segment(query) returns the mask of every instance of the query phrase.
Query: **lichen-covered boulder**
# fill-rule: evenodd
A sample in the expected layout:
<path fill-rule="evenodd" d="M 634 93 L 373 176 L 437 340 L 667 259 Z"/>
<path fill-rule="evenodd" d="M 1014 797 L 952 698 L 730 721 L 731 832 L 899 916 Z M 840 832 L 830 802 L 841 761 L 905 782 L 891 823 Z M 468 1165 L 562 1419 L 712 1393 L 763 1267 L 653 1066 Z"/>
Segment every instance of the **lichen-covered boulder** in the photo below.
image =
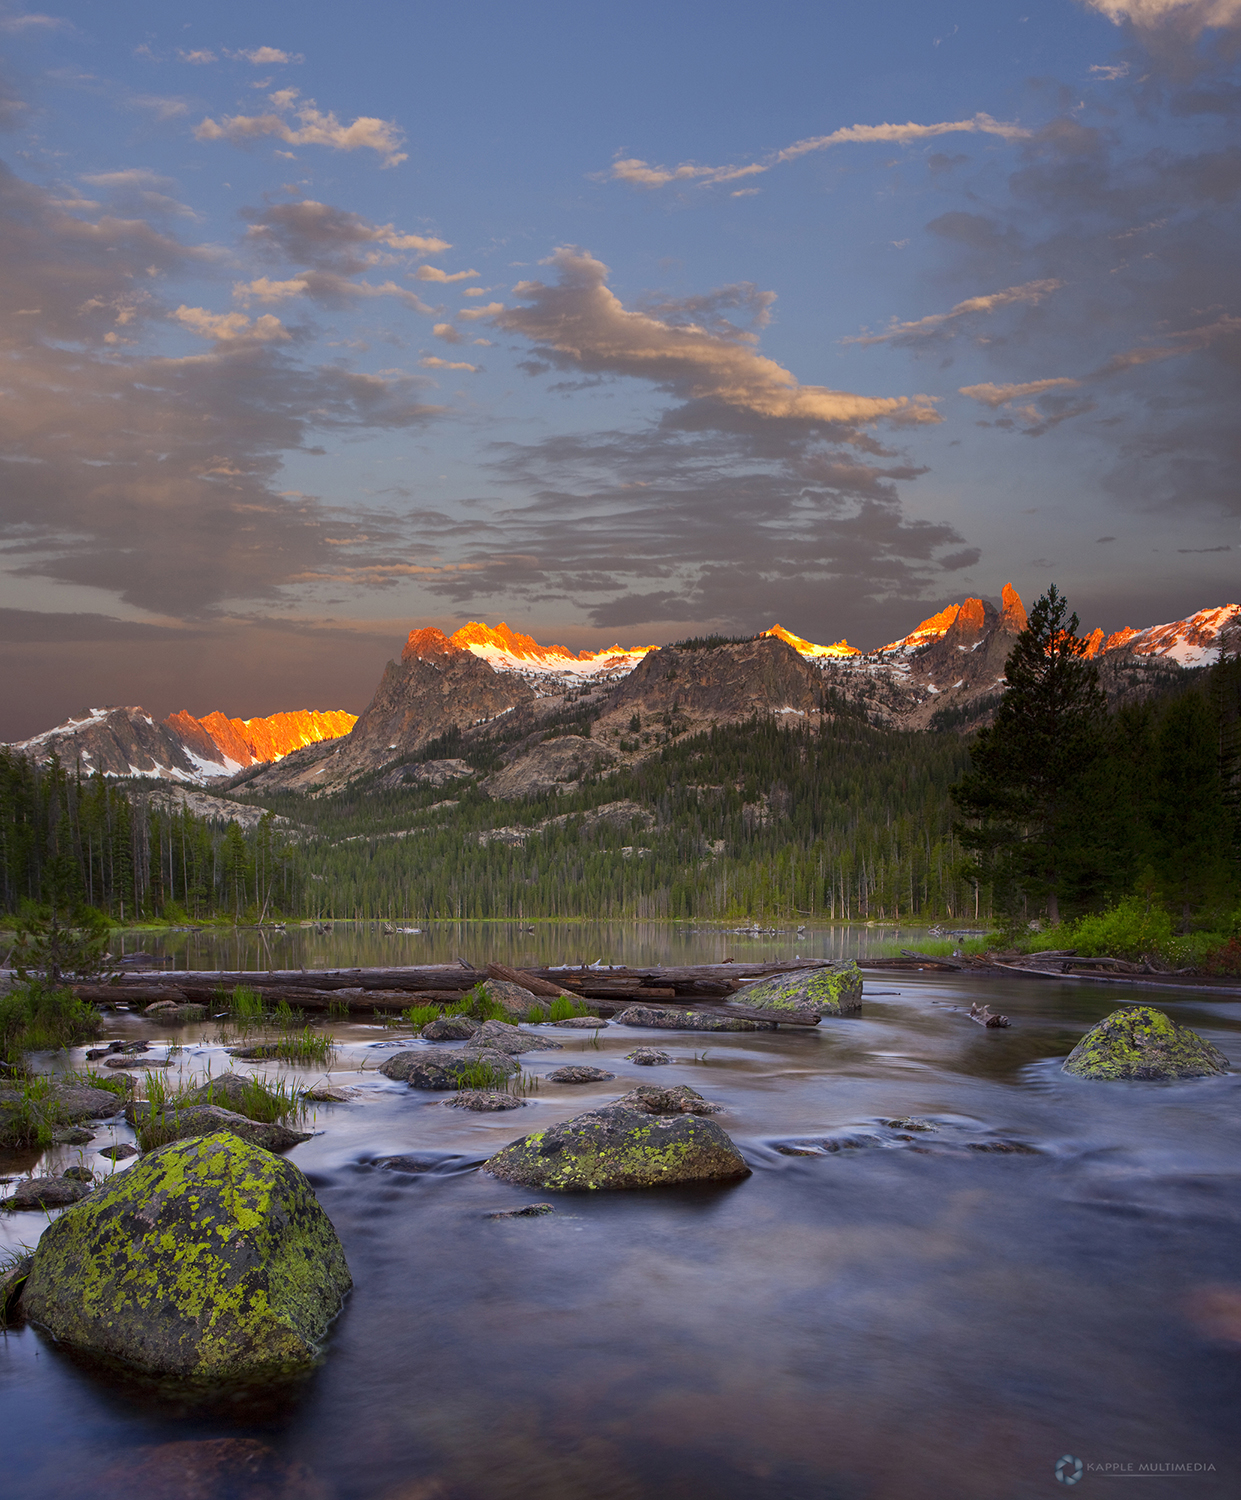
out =
<path fill-rule="evenodd" d="M 532 1009 L 545 1009 L 545 1002 L 524 987 L 512 982 L 489 978 L 481 986 L 483 992 L 488 998 L 502 1006 L 507 1014 L 517 1019 L 524 1018 Z"/>
<path fill-rule="evenodd" d="M 501 1179 L 524 1186 L 556 1191 L 627 1189 L 735 1179 L 748 1175 L 749 1169 L 727 1134 L 713 1121 L 693 1114 L 661 1117 L 619 1104 L 581 1115 L 517 1141 L 487 1161 L 482 1169 Z"/>
<path fill-rule="evenodd" d="M 1229 1061 L 1215 1046 L 1149 1004 L 1118 1008 L 1084 1035 L 1065 1061 L 1062 1071 L 1085 1078 L 1110 1080 L 1119 1079 L 1167 1080 L 1220 1074 L 1226 1070 Z"/>
<path fill-rule="evenodd" d="M 554 1070 L 547 1074 L 548 1081 L 570 1084 L 583 1084 L 614 1079 L 615 1075 L 600 1068 L 582 1065 L 567 1065 Z"/>
<path fill-rule="evenodd" d="M 352 1282 L 339 1239 L 301 1171 L 287 1162 L 226 1132 L 163 1146 L 60 1217 L 42 1234 L 22 1297 L 24 1315 L 69 1346 L 125 1361 L 152 1373 L 217 1378 L 310 1365 L 318 1356 L 322 1341 Z"/>
<path fill-rule="evenodd" d="M 383 1075 L 395 1081 L 407 1082 L 411 1087 L 434 1090 L 457 1089 L 463 1074 L 475 1069 L 481 1064 L 487 1064 L 498 1078 L 505 1078 L 519 1071 L 519 1064 L 503 1052 L 493 1049 L 470 1053 L 446 1048 L 424 1048 L 395 1053 L 382 1064 L 379 1070 Z"/>
<path fill-rule="evenodd" d="M 466 1053 L 473 1053 L 488 1049 L 500 1050 L 510 1056 L 516 1056 L 533 1050 L 562 1050 L 562 1044 L 546 1038 L 537 1038 L 522 1032 L 512 1024 L 493 1019 L 485 1022 L 467 1044 Z"/>
<path fill-rule="evenodd" d="M 137 1128 L 139 1144 L 148 1151 L 174 1141 L 227 1132 L 254 1146 L 273 1152 L 283 1151 L 312 1137 L 309 1132 L 294 1131 L 279 1123 L 255 1121 L 245 1116 L 215 1105 L 194 1105 L 149 1115 Z"/>
<path fill-rule="evenodd" d="M 480 1029 L 480 1023 L 473 1017 L 463 1014 L 441 1015 L 421 1028 L 420 1035 L 424 1040 L 437 1042 L 467 1040 Z"/>
<path fill-rule="evenodd" d="M 862 976 L 857 964 L 851 960 L 824 967 L 809 968 L 776 975 L 742 987 L 736 998 L 737 1002 L 752 1008 L 780 1011 L 808 1011 L 823 1016 L 837 1016 L 860 1009 L 862 1001 Z"/>
<path fill-rule="evenodd" d="M 645 1028 L 687 1030 L 705 1032 L 730 1032 L 772 1030 L 776 1024 L 732 1015 L 684 1009 L 669 1009 L 638 1005 L 629 1007 L 613 1018 L 616 1023 Z"/>

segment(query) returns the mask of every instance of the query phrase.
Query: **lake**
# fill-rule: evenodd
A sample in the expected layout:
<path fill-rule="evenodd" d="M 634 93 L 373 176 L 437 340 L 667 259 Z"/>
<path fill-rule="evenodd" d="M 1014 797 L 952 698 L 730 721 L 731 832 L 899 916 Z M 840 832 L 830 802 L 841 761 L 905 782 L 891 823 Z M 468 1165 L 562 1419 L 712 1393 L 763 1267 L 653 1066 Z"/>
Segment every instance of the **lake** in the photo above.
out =
<path fill-rule="evenodd" d="M 313 1138 L 288 1153 L 311 1179 L 343 1242 L 356 1283 L 320 1368 L 302 1387 L 199 1400 L 86 1367 L 27 1327 L 0 1341 L 0 1414 L 7 1493 L 17 1500 L 106 1500 L 154 1445 L 241 1435 L 303 1465 L 284 1488 L 228 1486 L 211 1493 L 333 1500 L 988 1500 L 1058 1493 L 1057 1460 L 1082 1461 L 1082 1494 L 1109 1493 L 1122 1475 L 1143 1473 L 1142 1496 L 1233 1496 L 1241 1492 L 1241 1097 L 1237 1075 L 1173 1084 L 1088 1082 L 1063 1075 L 1059 1064 L 1084 1030 L 1117 1006 L 1147 1000 L 1192 1026 L 1241 1064 L 1241 1002 L 1065 981 L 868 974 L 862 1013 L 806 1031 L 701 1035 L 606 1026 L 595 1033 L 538 1028 L 563 1048 L 523 1056 L 532 1091 L 522 1111 L 476 1116 L 381 1077 L 376 1068 L 409 1031 L 332 1021 L 338 1051 L 331 1079 L 358 1089 L 351 1103 L 316 1107 Z M 128 944 L 204 967 L 251 967 L 263 941 L 274 967 L 441 961 L 656 963 L 829 956 L 926 934 L 842 928 L 760 937 L 642 924 L 439 924 L 424 934 L 387 937 L 369 923 L 320 934 L 128 935 Z M 753 1175 L 729 1188 L 560 1196 L 554 1217 L 492 1221 L 486 1214 L 549 1197 L 496 1182 L 476 1165 L 516 1137 L 650 1082 L 686 1082 L 727 1110 L 716 1118 L 743 1151 Z M 104 1035 L 182 1044 L 172 1073 L 190 1079 L 227 1066 L 217 1022 L 171 1032 L 136 1016 L 117 1017 Z M 90 1146 L 53 1152 L 47 1164 L 110 1167 L 97 1148 L 132 1136 L 124 1125 L 101 1127 Z M 556 1086 L 543 1076 L 570 1060 L 614 1072 L 612 1083 Z M 18 1213 L 0 1223 L 4 1243 L 34 1242 L 47 1220 Z M 1011 1030 L 984 1030 L 966 1018 L 973 1000 L 1012 1016 Z M 674 1057 L 666 1068 L 637 1068 L 624 1054 L 655 1043 Z M 388 1170 L 381 1159 L 415 1152 L 432 1170 Z M 296 1078 L 322 1077 L 267 1063 L 236 1066 Z M 917 1131 L 882 1123 L 901 1116 L 933 1126 Z M 36 1165 L 10 1154 L 8 1173 Z"/>

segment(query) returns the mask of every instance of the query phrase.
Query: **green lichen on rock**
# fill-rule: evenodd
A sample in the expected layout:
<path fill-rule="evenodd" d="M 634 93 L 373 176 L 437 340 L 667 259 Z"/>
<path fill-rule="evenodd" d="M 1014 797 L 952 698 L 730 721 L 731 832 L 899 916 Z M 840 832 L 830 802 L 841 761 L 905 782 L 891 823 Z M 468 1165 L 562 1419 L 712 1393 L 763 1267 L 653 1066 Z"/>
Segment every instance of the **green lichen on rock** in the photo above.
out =
<path fill-rule="evenodd" d="M 748 1175 L 749 1169 L 728 1135 L 713 1121 L 691 1113 L 662 1118 L 624 1105 L 612 1105 L 580 1116 L 514 1142 L 484 1164 L 483 1170 L 501 1179 L 524 1186 L 556 1191 L 627 1189 L 735 1179 Z"/>
<path fill-rule="evenodd" d="M 291 1164 L 226 1132 L 164 1146 L 66 1212 L 42 1234 L 21 1302 L 27 1317 L 70 1346 L 124 1361 L 152 1373 L 213 1378 L 302 1367 L 312 1363 L 352 1281 L 338 1237 L 303 1174 Z"/>
<path fill-rule="evenodd" d="M 1085 1078 L 1110 1080 L 1123 1079 L 1165 1080 L 1214 1075 L 1225 1072 L 1229 1061 L 1220 1051 L 1196 1033 L 1150 1005 L 1138 1005 L 1119 1008 L 1085 1034 L 1062 1065 L 1065 1072 Z"/>
<path fill-rule="evenodd" d="M 736 997 L 737 1002 L 753 1008 L 777 1011 L 809 1011 L 822 1016 L 838 1016 L 861 1009 L 863 981 L 857 963 L 850 960 L 824 967 L 810 968 L 777 975 L 743 987 Z"/>

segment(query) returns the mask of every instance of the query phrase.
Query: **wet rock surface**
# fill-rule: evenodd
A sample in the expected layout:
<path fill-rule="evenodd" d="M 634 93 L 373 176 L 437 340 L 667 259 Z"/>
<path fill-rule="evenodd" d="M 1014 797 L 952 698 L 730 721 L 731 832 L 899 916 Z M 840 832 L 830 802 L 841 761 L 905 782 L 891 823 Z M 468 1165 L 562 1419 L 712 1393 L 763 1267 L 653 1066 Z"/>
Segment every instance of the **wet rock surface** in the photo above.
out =
<path fill-rule="evenodd" d="M 581 1084 L 613 1080 L 615 1075 L 597 1067 L 578 1065 L 568 1065 L 554 1070 L 546 1075 L 551 1082 L 570 1084 Z"/>
<path fill-rule="evenodd" d="M 230 1134 L 222 1132 L 158 1148 L 61 1217 L 43 1233 L 22 1298 L 25 1315 L 70 1346 L 123 1361 L 153 1373 L 218 1377 L 311 1365 L 352 1281 L 338 1238 L 302 1173 L 291 1164 Z"/>
<path fill-rule="evenodd" d="M 481 1113 L 500 1112 L 525 1107 L 525 1101 L 505 1092 L 490 1090 L 472 1090 L 466 1089 L 458 1092 L 453 1098 L 443 1101 L 446 1106 Z"/>
<path fill-rule="evenodd" d="M 0 1201 L 0 1206 L 11 1211 L 62 1208 L 75 1204 L 93 1192 L 93 1178 L 87 1181 L 66 1177 L 39 1177 L 22 1180 L 11 1196 Z"/>
<path fill-rule="evenodd" d="M 744 986 L 735 997 L 738 1003 L 752 1008 L 776 1011 L 809 1011 L 824 1016 L 837 1016 L 861 1010 L 863 983 L 858 965 L 851 960 L 820 968 L 806 969 L 778 975 Z"/>
<path fill-rule="evenodd" d="M 607 1027 L 610 1023 L 603 1018 L 590 1016 L 576 1016 L 549 1023 L 559 1028 L 570 1029 L 593 1030 Z"/>
<path fill-rule="evenodd" d="M 1151 1005 L 1138 1005 L 1118 1008 L 1084 1035 L 1064 1062 L 1063 1071 L 1083 1078 L 1103 1080 L 1137 1079 L 1146 1080 L 1170 1080 L 1216 1075 L 1226 1072 L 1229 1060 L 1213 1045 Z"/>
<path fill-rule="evenodd" d="M 672 1060 L 667 1053 L 655 1048 L 640 1047 L 625 1055 L 627 1059 L 640 1066 L 656 1066 L 669 1064 Z"/>
<path fill-rule="evenodd" d="M 551 1203 L 538 1203 L 513 1209 L 490 1212 L 485 1217 L 492 1220 L 505 1220 L 523 1218 L 541 1217 L 553 1214 L 557 1211 Z"/>
<path fill-rule="evenodd" d="M 462 1074 L 482 1063 L 486 1063 L 500 1076 L 507 1077 L 519 1071 L 519 1065 L 504 1052 L 494 1049 L 484 1049 L 467 1055 L 464 1051 L 445 1048 L 425 1048 L 395 1053 L 382 1064 L 379 1071 L 393 1081 L 405 1082 L 415 1088 L 434 1090 L 457 1089 Z"/>
<path fill-rule="evenodd" d="M 311 1133 L 293 1130 L 281 1124 L 257 1121 L 216 1105 L 193 1105 L 188 1107 L 169 1110 L 157 1116 L 149 1116 L 138 1128 L 139 1140 L 146 1151 L 167 1143 L 226 1132 L 252 1146 L 272 1152 L 280 1152 L 311 1138 Z"/>
<path fill-rule="evenodd" d="M 748 1175 L 749 1169 L 727 1134 L 715 1122 L 696 1115 L 654 1116 L 642 1110 L 614 1104 L 520 1139 L 486 1162 L 483 1170 L 507 1182 L 556 1191 L 616 1190 L 735 1179 Z"/>
<path fill-rule="evenodd" d="M 121 1143 L 101 1148 L 98 1153 L 100 1156 L 114 1160 L 125 1160 L 138 1154 L 138 1148 L 128 1143 Z"/>
<path fill-rule="evenodd" d="M 636 1005 L 628 1008 L 613 1018 L 617 1024 L 648 1028 L 708 1032 L 734 1032 L 768 1030 L 774 1029 L 774 1023 L 706 1011 L 694 1011 L 686 1009 L 661 1009 L 656 1007 Z"/>
<path fill-rule="evenodd" d="M 616 1105 L 632 1108 L 659 1115 L 678 1114 L 708 1115 L 723 1112 L 723 1106 L 709 1102 L 689 1085 L 674 1085 L 664 1086 L 641 1084 L 615 1101 Z"/>
<path fill-rule="evenodd" d="M 534 1036 L 509 1023 L 497 1020 L 489 1020 L 483 1024 L 471 1038 L 465 1050 L 468 1055 L 486 1049 L 496 1049 L 513 1057 L 530 1051 L 561 1050 L 562 1044 L 547 1038 Z"/>
<path fill-rule="evenodd" d="M 507 1013 L 517 1019 L 524 1018 L 532 1009 L 543 1006 L 544 1002 L 530 991 L 522 986 L 510 981 L 489 978 L 482 985 L 483 993 L 490 999 L 501 1005 Z"/>
<path fill-rule="evenodd" d="M 283 1458 L 252 1437 L 176 1441 L 134 1450 L 99 1474 L 93 1491 L 99 1500 L 250 1500 L 326 1500 L 326 1492 L 306 1465 Z"/>
<path fill-rule="evenodd" d="M 434 1042 L 468 1040 L 480 1029 L 480 1022 L 473 1017 L 464 1014 L 451 1016 L 441 1016 L 423 1026 L 420 1032 L 422 1039 Z"/>

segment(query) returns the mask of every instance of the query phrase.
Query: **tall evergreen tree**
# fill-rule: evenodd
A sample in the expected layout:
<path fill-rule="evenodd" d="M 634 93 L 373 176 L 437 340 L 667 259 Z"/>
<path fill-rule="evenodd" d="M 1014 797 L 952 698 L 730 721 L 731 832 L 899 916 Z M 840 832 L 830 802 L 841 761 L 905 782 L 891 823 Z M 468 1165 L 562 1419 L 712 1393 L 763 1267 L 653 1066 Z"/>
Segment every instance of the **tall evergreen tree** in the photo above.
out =
<path fill-rule="evenodd" d="M 1077 907 L 1097 880 L 1101 852 L 1091 832 L 1088 787 L 1102 751 L 1106 704 L 1095 667 L 1085 658 L 1086 644 L 1077 634 L 1079 622 L 1053 584 L 1034 606 L 1006 664 L 1005 690 L 992 725 L 980 731 L 971 748 L 971 771 L 952 789 L 953 800 L 967 821 L 960 829 L 961 841 L 974 855 L 970 874 L 993 887 L 995 906 L 1013 919 L 1031 903 L 1057 923 L 1064 907 Z"/>
<path fill-rule="evenodd" d="M 1230 883 L 1231 823 L 1220 771 L 1220 735 L 1218 719 L 1206 697 L 1193 690 L 1172 702 L 1163 713 L 1156 740 L 1153 770 L 1154 794 L 1149 814 L 1153 838 L 1153 865 L 1164 903 L 1179 921 L 1180 931 L 1188 931 L 1195 912 L 1205 912 L 1226 902 Z"/>

